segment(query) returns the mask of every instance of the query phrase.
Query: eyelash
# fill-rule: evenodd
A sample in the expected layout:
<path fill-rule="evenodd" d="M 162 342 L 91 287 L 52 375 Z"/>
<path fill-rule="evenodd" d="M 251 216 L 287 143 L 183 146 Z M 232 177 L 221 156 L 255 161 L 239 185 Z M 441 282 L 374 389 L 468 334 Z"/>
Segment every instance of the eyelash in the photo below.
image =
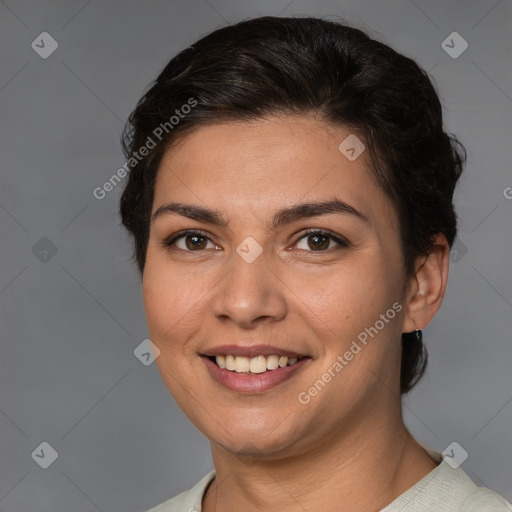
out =
<path fill-rule="evenodd" d="M 308 229 L 295 241 L 294 245 L 304 238 L 313 235 L 320 235 L 329 237 L 338 244 L 338 247 L 316 251 L 311 250 L 305 252 L 329 252 L 343 248 L 348 248 L 351 244 L 347 240 L 328 230 L 314 229 Z M 199 235 L 211 241 L 207 233 L 200 230 L 185 230 L 172 235 L 164 240 L 162 243 L 163 248 L 169 249 L 180 239 L 185 237 L 188 235 Z M 177 249 L 186 252 L 201 252 L 206 249 L 201 249 L 196 251 L 180 249 Z"/>

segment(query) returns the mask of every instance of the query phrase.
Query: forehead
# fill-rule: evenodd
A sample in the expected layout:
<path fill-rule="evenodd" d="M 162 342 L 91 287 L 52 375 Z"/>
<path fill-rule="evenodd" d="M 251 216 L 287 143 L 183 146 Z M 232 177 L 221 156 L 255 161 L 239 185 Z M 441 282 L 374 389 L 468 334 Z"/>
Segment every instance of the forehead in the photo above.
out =
<path fill-rule="evenodd" d="M 352 205 L 368 217 L 380 218 L 385 213 L 393 223 L 394 212 L 388 199 L 376 184 L 369 166 L 369 158 L 364 149 L 358 158 L 349 159 L 355 152 L 346 153 L 347 145 L 353 145 L 360 139 L 346 127 L 333 126 L 313 117 L 299 116 L 281 116 L 247 122 L 228 122 L 202 126 L 185 136 L 165 153 L 158 171 L 154 195 L 153 212 L 165 202 L 174 201 L 203 204 L 233 213 L 272 211 L 294 203 L 336 197 Z M 354 148 L 358 153 L 362 146 Z"/>

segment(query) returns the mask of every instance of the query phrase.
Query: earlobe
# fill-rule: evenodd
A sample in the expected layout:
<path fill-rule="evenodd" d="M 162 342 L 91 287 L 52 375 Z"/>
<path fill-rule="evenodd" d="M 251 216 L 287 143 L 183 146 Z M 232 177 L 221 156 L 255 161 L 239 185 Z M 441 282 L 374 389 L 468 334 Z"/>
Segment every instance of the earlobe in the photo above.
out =
<path fill-rule="evenodd" d="M 449 262 L 449 245 L 446 238 L 443 234 L 437 234 L 429 254 L 417 259 L 415 274 L 411 278 L 405 310 L 403 332 L 411 332 L 419 329 L 423 329 L 428 325 L 439 309 L 443 300 L 448 280 Z"/>

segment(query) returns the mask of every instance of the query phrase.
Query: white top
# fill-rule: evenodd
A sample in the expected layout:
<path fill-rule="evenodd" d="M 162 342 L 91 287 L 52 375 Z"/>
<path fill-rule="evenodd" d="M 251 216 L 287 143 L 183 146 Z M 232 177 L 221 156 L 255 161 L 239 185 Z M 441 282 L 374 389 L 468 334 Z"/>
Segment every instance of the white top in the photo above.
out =
<path fill-rule="evenodd" d="M 512 505 L 502 497 L 489 489 L 477 486 L 460 467 L 454 469 L 443 459 L 439 465 L 422 479 L 379 512 L 512 512 Z M 192 488 L 146 512 L 202 512 L 201 504 L 204 492 L 215 476 L 215 471 L 211 471 Z"/>

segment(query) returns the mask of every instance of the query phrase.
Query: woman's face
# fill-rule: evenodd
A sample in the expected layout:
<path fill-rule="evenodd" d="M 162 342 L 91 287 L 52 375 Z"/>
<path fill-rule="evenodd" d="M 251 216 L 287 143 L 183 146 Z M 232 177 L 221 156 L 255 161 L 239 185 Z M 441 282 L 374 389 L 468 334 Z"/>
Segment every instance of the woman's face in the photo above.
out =
<path fill-rule="evenodd" d="M 350 426 L 375 419 L 399 401 L 400 343 L 406 305 L 401 302 L 404 279 L 397 215 L 385 193 L 377 187 L 368 169 L 365 150 L 358 158 L 352 138 L 339 147 L 351 132 L 307 116 L 285 116 L 250 122 L 230 122 L 198 128 L 165 154 L 157 175 L 152 213 L 159 212 L 152 221 L 143 280 L 143 298 L 151 340 L 161 351 L 157 364 L 163 380 L 183 411 L 208 438 L 231 452 L 271 454 L 294 453 L 314 447 Z M 286 356 L 300 356 L 295 366 L 273 368 Z M 222 369 L 212 361 L 215 355 L 231 356 L 223 363 L 236 370 Z M 317 206 L 337 200 L 337 208 Z M 192 232 L 177 237 L 184 229 Z"/>

